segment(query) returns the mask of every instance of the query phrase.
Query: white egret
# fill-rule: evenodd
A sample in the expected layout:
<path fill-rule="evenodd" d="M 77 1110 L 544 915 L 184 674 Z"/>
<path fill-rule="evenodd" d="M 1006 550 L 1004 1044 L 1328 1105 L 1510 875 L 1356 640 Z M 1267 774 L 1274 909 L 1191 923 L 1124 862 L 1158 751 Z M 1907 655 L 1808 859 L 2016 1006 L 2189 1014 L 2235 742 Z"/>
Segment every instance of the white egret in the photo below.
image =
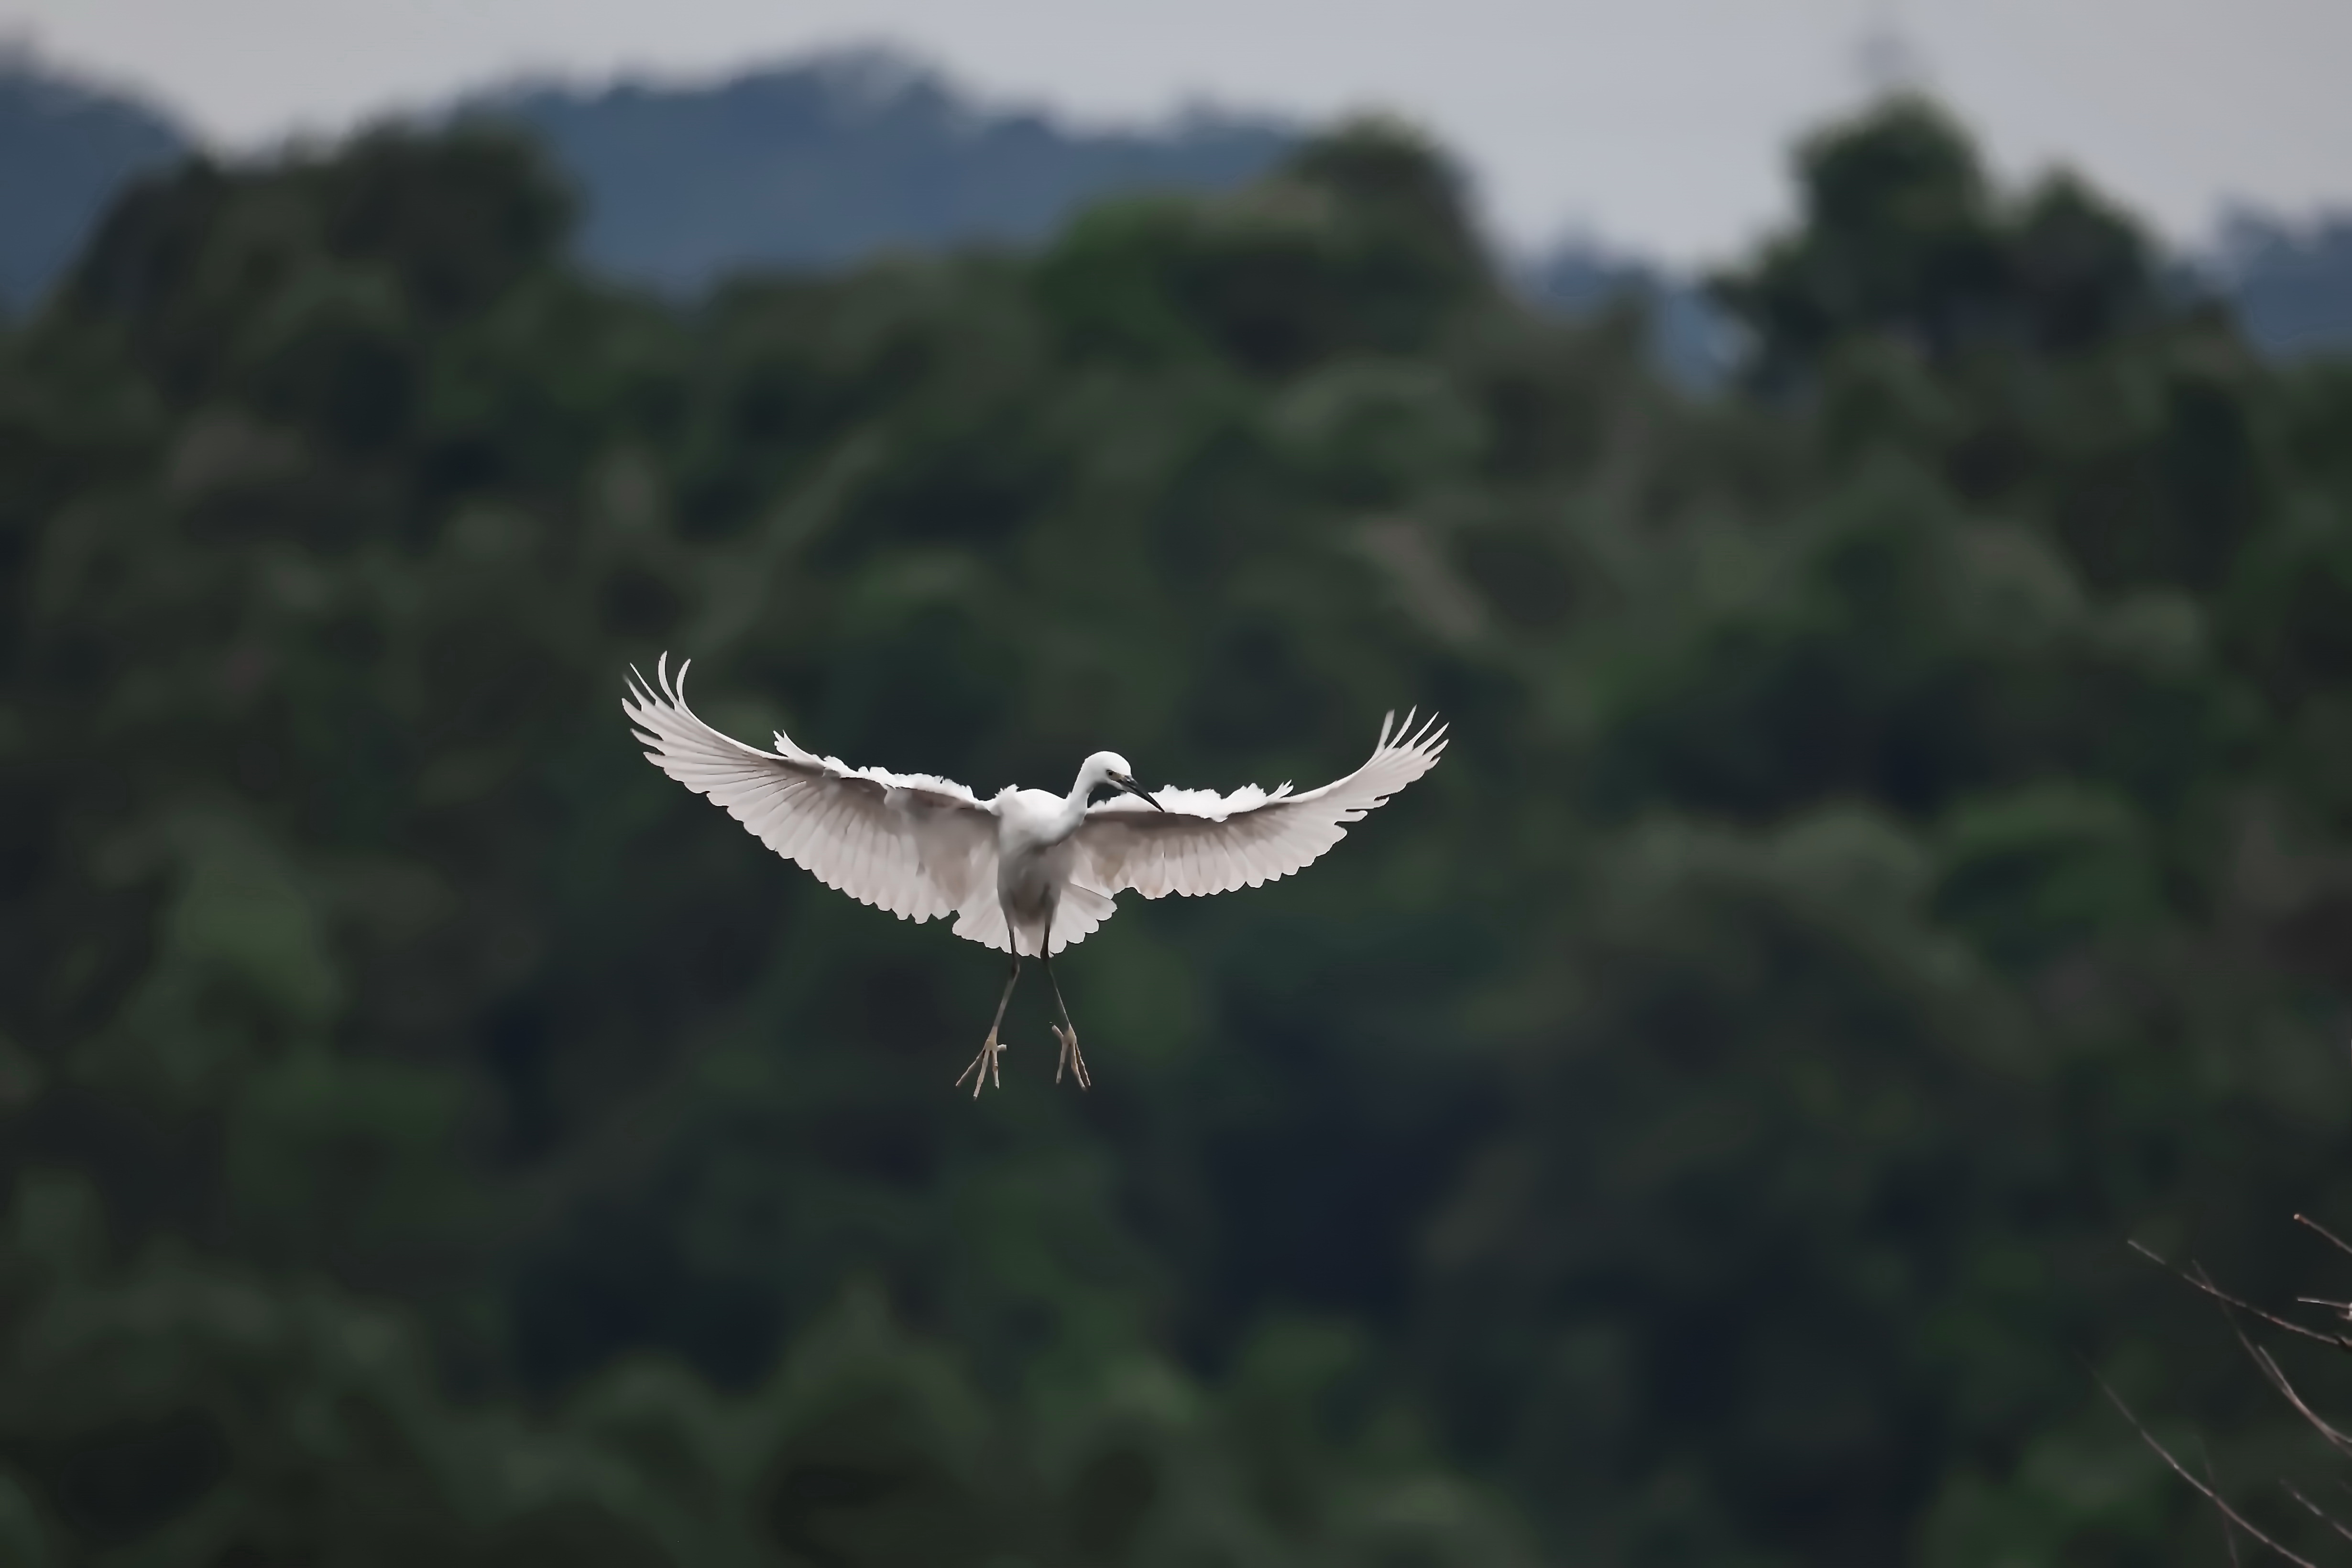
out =
<path fill-rule="evenodd" d="M 1114 913 L 1118 891 L 1202 896 L 1261 884 L 1301 869 L 1330 848 L 1352 824 L 1436 763 L 1446 734 L 1433 718 L 1417 729 L 1387 716 L 1371 758 L 1350 775 L 1303 794 L 1246 786 L 1231 794 L 1172 788 L 1145 793 L 1124 757 L 1105 750 L 1087 757 L 1067 795 L 1008 786 L 988 801 L 946 778 L 856 767 L 808 752 L 777 731 L 774 752 L 762 752 L 710 728 L 686 705 L 686 662 L 671 679 L 664 654 L 650 685 L 634 668 L 624 705 L 651 763 L 725 809 L 772 849 L 851 897 L 915 921 L 954 915 L 954 934 L 1011 954 L 1012 967 L 982 1051 L 956 1081 L 974 1078 L 973 1094 L 1001 1077 L 1001 1027 L 1025 955 L 1042 959 L 1061 1016 L 1056 1082 L 1067 1068 L 1082 1089 L 1091 1082 L 1050 963 L 1053 954 L 1083 940 Z M 1098 803 L 1089 797 L 1105 785 L 1118 793 Z"/>

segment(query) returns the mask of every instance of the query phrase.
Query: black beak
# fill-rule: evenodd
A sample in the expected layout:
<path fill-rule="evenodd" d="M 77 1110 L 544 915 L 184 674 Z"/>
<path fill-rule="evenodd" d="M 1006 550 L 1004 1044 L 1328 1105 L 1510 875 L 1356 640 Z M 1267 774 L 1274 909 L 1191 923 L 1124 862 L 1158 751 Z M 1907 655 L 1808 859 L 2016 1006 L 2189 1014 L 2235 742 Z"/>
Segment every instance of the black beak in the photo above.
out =
<path fill-rule="evenodd" d="M 1132 777 L 1125 777 L 1111 781 L 1123 792 L 1143 799 L 1156 810 L 1165 813 L 1167 808 L 1141 789 Z"/>

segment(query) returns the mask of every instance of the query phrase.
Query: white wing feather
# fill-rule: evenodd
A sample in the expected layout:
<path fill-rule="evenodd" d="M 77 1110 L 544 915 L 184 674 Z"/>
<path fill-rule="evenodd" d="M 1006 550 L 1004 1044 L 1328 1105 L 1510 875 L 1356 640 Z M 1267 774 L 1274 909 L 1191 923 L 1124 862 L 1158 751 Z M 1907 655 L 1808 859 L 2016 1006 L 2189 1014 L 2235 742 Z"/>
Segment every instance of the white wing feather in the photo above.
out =
<path fill-rule="evenodd" d="M 1206 790 L 1165 789 L 1153 793 L 1165 813 L 1127 795 L 1093 805 L 1077 832 L 1081 880 L 1108 895 L 1130 888 L 1154 900 L 1170 893 L 1202 897 L 1263 883 L 1297 872 L 1331 848 L 1352 824 L 1433 766 L 1445 747 L 1445 731 L 1433 718 L 1414 732 L 1412 713 L 1399 726 L 1389 714 L 1371 758 L 1352 773 L 1306 794 L 1292 795 L 1287 784 L 1270 794 L 1252 784 L 1227 795 Z"/>
<path fill-rule="evenodd" d="M 688 708 L 684 689 L 689 660 L 670 679 L 665 653 L 651 685 L 634 668 L 624 705 L 650 761 L 673 778 L 723 807 L 770 847 L 857 900 L 918 921 L 962 911 L 980 902 L 995 908 L 995 816 L 963 785 L 934 776 L 850 768 L 837 759 L 810 753 L 777 731 L 775 753 L 763 752 L 709 727 Z"/>

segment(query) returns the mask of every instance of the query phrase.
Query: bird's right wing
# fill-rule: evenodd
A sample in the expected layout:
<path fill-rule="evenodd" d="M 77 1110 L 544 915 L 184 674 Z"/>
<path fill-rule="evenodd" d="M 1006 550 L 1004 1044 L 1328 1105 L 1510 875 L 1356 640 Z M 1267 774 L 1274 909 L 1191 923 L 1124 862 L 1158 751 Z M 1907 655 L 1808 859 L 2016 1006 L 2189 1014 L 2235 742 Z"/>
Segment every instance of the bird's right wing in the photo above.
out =
<path fill-rule="evenodd" d="M 805 752 L 779 731 L 774 753 L 761 752 L 712 729 L 688 708 L 683 689 L 689 661 L 671 679 L 664 654 L 652 684 L 633 668 L 624 705 L 649 760 L 669 775 L 723 807 L 771 848 L 860 901 L 919 921 L 956 912 L 993 882 L 995 817 L 965 786 L 937 777 L 856 768 Z"/>
<path fill-rule="evenodd" d="M 1445 731 L 1433 718 L 1413 731 L 1412 714 L 1398 727 L 1391 712 L 1384 721 L 1377 747 L 1366 763 L 1339 781 L 1295 795 L 1286 784 L 1270 795 L 1253 784 L 1226 796 L 1212 791 L 1164 789 L 1152 794 L 1160 810 L 1128 795 L 1094 805 L 1076 834 L 1085 880 L 1106 894 L 1131 888 L 1148 897 L 1215 894 L 1290 875 L 1318 858 L 1346 835 L 1346 828 L 1434 765 L 1445 746 Z"/>

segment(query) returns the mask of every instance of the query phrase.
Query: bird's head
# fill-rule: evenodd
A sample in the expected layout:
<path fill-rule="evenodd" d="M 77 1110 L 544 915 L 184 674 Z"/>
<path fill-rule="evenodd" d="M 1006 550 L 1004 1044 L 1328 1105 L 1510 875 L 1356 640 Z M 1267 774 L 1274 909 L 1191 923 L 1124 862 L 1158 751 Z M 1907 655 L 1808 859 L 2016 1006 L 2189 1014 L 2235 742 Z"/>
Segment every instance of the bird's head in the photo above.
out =
<path fill-rule="evenodd" d="M 1096 784 L 1106 784 L 1120 792 L 1136 795 L 1158 809 L 1165 809 L 1142 790 L 1126 759 L 1117 752 L 1105 751 L 1093 753 L 1082 767 L 1082 776 L 1089 781 L 1088 794 Z"/>

